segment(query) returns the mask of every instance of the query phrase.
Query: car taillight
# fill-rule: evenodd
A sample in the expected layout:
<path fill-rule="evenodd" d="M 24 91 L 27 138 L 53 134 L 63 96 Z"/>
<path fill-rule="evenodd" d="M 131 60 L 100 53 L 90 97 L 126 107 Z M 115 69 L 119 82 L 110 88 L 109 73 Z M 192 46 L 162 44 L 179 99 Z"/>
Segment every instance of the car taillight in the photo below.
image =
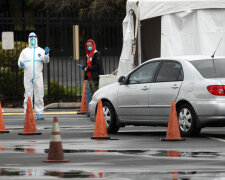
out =
<path fill-rule="evenodd" d="M 211 94 L 219 96 L 225 96 L 225 86 L 219 85 L 211 85 L 207 87 L 208 90 Z"/>

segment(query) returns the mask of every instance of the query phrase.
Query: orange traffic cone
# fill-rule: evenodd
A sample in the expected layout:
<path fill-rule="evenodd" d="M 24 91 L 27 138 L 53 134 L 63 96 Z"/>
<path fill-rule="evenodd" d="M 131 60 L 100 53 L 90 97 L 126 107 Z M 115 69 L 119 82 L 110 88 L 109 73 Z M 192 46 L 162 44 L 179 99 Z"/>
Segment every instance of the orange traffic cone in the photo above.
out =
<path fill-rule="evenodd" d="M 172 180 L 178 180 L 178 172 L 170 172 L 171 175 L 172 173 Z"/>
<path fill-rule="evenodd" d="M 0 104 L 0 133 L 9 133 L 9 131 L 6 131 L 4 123 L 3 113 L 2 112 L 1 101 Z"/>
<path fill-rule="evenodd" d="M 168 157 L 180 157 L 180 152 L 179 151 L 169 150 L 168 152 L 167 150 Z"/>
<path fill-rule="evenodd" d="M 99 178 L 104 178 L 104 173 L 103 172 L 99 172 Z"/>
<path fill-rule="evenodd" d="M 60 130 L 57 117 L 54 117 L 52 130 L 49 149 L 48 154 L 48 160 L 44 160 L 43 162 L 69 162 L 69 160 L 64 160 L 64 156 L 62 146 Z"/>
<path fill-rule="evenodd" d="M 23 133 L 17 133 L 20 135 L 40 135 L 43 133 L 38 133 L 36 129 L 36 125 L 35 123 L 33 111 L 31 99 L 32 98 L 28 97 L 27 104 L 26 115 L 24 125 Z"/>
<path fill-rule="evenodd" d="M 0 146 L 0 152 L 3 151 L 4 151 L 4 147 Z"/>
<path fill-rule="evenodd" d="M 81 103 L 80 113 L 83 114 L 87 113 L 87 82 L 85 79 L 84 84 L 83 91 Z"/>
<path fill-rule="evenodd" d="M 169 122 L 168 123 L 168 127 L 167 131 L 166 138 L 161 138 L 161 141 L 182 141 L 186 139 L 181 138 L 180 131 L 178 123 L 177 114 L 176 110 L 175 103 L 176 102 L 172 101 L 170 112 Z"/>
<path fill-rule="evenodd" d="M 33 148 L 25 148 L 26 153 L 35 153 L 35 149 Z"/>
<path fill-rule="evenodd" d="M 105 122 L 104 114 L 103 111 L 102 102 L 103 101 L 99 100 L 97 110 L 95 125 L 95 129 L 94 132 L 93 137 L 90 138 L 93 139 L 110 139 L 110 137 L 108 137 L 107 130 Z"/>
<path fill-rule="evenodd" d="M 108 150 L 94 150 L 94 152 L 108 152 Z"/>

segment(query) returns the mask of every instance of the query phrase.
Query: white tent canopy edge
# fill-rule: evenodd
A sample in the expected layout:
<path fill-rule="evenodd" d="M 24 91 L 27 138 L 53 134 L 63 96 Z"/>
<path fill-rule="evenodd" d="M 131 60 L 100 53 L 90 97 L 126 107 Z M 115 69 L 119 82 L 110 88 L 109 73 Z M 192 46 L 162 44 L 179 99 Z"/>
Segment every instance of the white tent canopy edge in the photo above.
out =
<path fill-rule="evenodd" d="M 139 19 L 141 21 L 146 19 L 153 18 L 158 16 L 162 16 L 162 31 L 166 31 L 165 35 L 161 39 L 161 55 L 169 54 L 168 52 L 164 53 L 162 51 L 169 48 L 166 47 L 169 46 L 171 47 L 169 49 L 173 48 L 168 40 L 172 36 L 174 35 L 172 29 L 165 28 L 169 24 L 172 28 L 176 23 L 180 23 L 174 20 L 174 16 L 179 16 L 180 12 L 190 13 L 197 12 L 192 10 L 201 10 L 206 9 L 204 10 L 210 9 L 208 12 L 209 15 L 212 11 L 217 12 L 216 8 L 217 9 L 225 9 L 225 1 L 219 0 L 159 0 L 139 0 L 139 6 L 140 10 Z M 127 2 L 126 9 L 127 13 L 125 18 L 123 22 L 123 46 L 119 64 L 117 76 L 125 75 L 129 72 L 134 68 L 134 64 L 133 60 L 134 58 L 131 52 L 132 45 L 131 43 L 134 36 L 134 28 L 133 17 L 129 10 L 133 10 L 137 14 L 137 4 L 138 0 L 128 0 Z M 181 30 L 180 32 L 176 32 L 179 43 L 180 37 L 182 37 L 183 31 Z M 201 15 L 206 13 L 203 10 L 203 14 L 196 13 L 200 17 L 198 21 L 199 22 L 205 17 Z M 187 17 L 186 15 L 180 15 L 180 21 Z M 193 27 L 189 27 L 185 29 L 185 33 L 189 29 Z M 225 15 L 224 11 L 220 12 L 220 14 Z M 188 19 L 188 21 L 193 21 L 194 15 L 192 19 Z M 218 38 L 214 40 L 218 43 Z M 223 25 L 219 24 L 222 28 L 223 30 Z M 216 45 L 213 43 L 212 48 Z M 204 29 L 203 25 L 200 29 Z M 166 45 L 163 43 L 167 42 Z M 173 42 L 172 44 L 177 44 Z M 213 21 L 213 18 L 210 20 Z M 204 36 L 202 39 L 206 37 Z M 211 39 L 213 38 L 211 35 Z"/>

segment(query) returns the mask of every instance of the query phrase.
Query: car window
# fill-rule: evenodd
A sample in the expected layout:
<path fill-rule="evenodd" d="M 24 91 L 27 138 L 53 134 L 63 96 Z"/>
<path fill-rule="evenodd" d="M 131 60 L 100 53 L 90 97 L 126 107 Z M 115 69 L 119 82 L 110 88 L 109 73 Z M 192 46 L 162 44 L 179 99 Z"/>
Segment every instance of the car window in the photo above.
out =
<path fill-rule="evenodd" d="M 129 84 L 135 84 L 144 83 L 148 83 L 152 82 L 153 77 L 156 70 L 160 62 L 156 61 L 158 62 L 152 62 L 144 65 L 131 74 L 129 78 Z"/>
<path fill-rule="evenodd" d="M 194 66 L 200 73 L 203 77 L 208 78 L 225 78 L 225 69 L 224 71 L 225 63 L 225 59 L 218 59 L 212 60 L 214 59 L 207 60 L 207 59 L 205 60 L 199 60 L 190 62 L 194 65 Z"/>
<path fill-rule="evenodd" d="M 160 69 L 156 79 L 156 82 L 166 82 L 175 81 L 179 81 L 183 80 L 183 73 L 182 68 L 180 64 L 181 63 L 167 61 L 165 63 L 164 61 Z"/>
<path fill-rule="evenodd" d="M 183 81 L 183 71 L 181 67 L 177 80 L 179 81 Z"/>

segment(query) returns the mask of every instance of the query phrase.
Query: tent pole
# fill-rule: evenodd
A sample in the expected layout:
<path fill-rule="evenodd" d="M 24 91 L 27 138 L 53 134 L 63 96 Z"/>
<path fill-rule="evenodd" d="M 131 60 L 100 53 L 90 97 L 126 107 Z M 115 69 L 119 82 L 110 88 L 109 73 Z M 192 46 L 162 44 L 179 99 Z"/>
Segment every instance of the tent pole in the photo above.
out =
<path fill-rule="evenodd" d="M 138 58 L 139 66 L 142 62 L 142 56 L 141 51 L 142 53 L 141 48 L 141 25 L 139 20 L 138 33 L 139 31 L 138 36 Z"/>
<path fill-rule="evenodd" d="M 140 8 L 139 4 L 139 0 L 137 0 L 137 11 L 136 18 L 135 29 L 134 38 L 131 43 L 132 43 L 132 54 L 135 59 L 136 48 L 137 40 L 138 29 L 139 30 L 140 29 L 139 26 L 139 13 L 140 9 L 139 6 Z M 138 55 L 138 62 L 139 64 L 137 65 L 140 65 L 140 60 Z M 133 61 L 134 63 L 134 58 Z M 138 54 L 139 56 L 139 53 Z"/>

